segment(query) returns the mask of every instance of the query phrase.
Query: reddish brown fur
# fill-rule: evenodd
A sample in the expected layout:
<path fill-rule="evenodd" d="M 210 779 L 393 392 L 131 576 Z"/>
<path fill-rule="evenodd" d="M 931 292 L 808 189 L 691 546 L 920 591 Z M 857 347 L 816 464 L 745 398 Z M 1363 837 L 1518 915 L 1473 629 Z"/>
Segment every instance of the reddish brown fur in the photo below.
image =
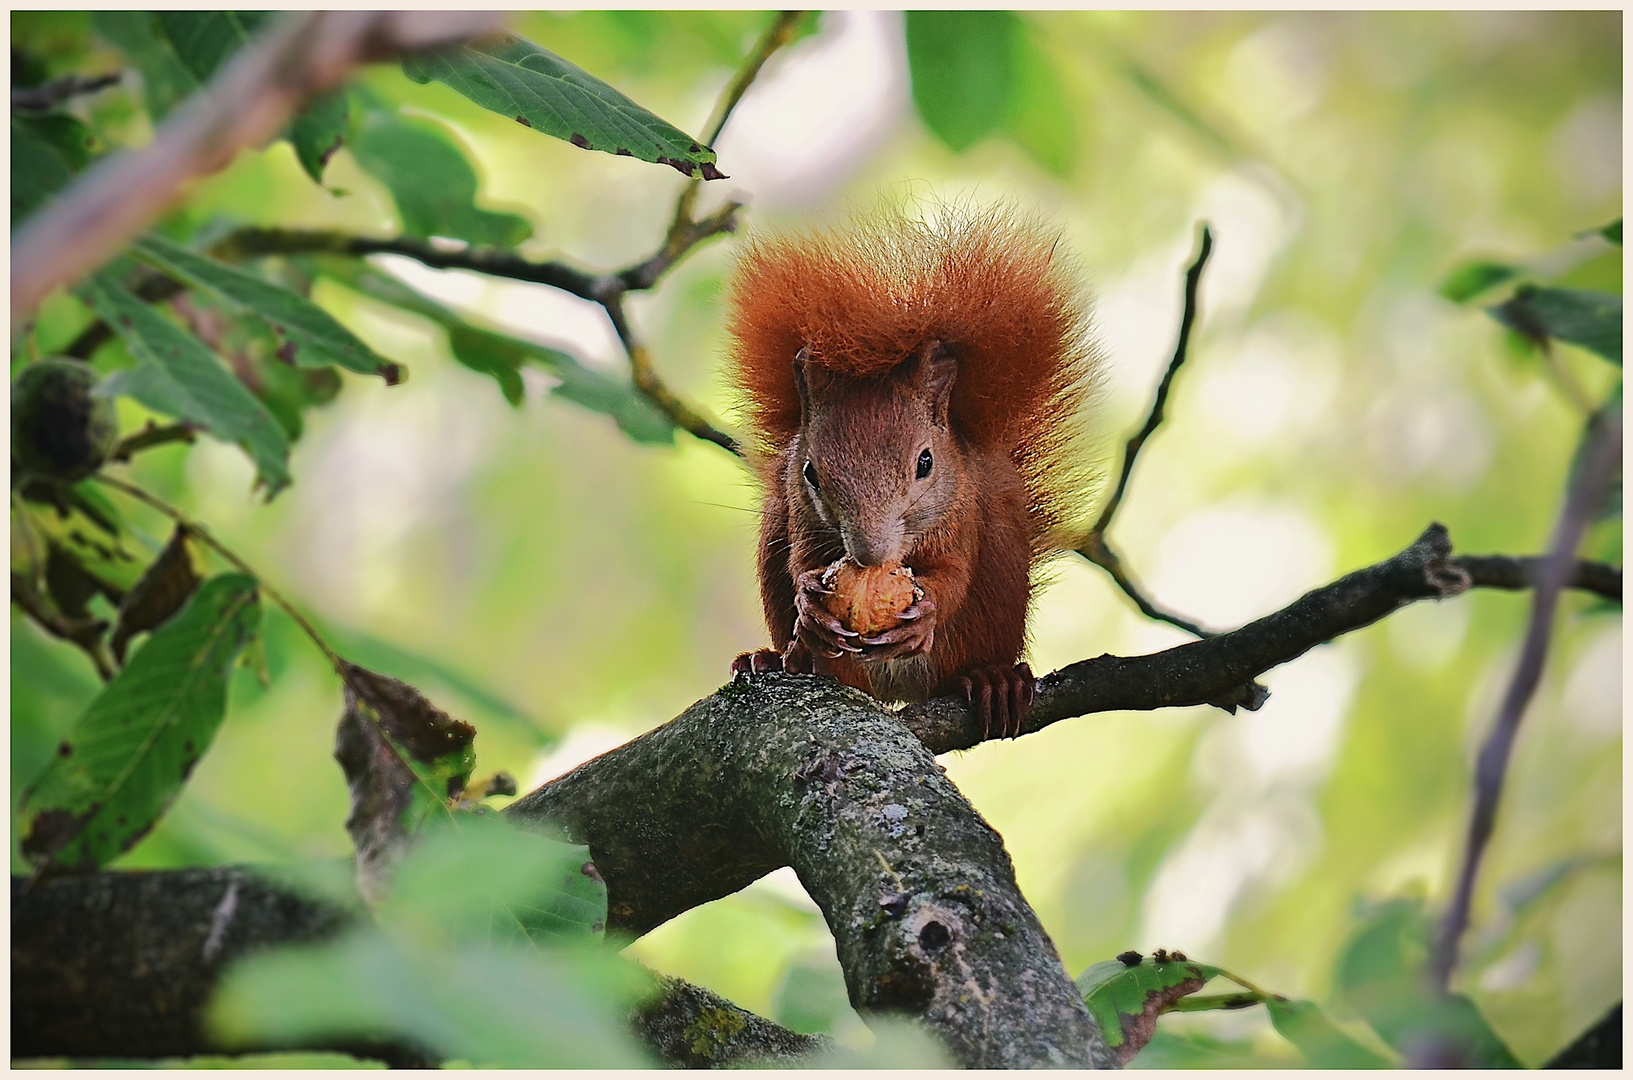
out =
<path fill-rule="evenodd" d="M 921 699 L 975 667 L 1014 665 L 1024 644 L 1030 566 L 1047 552 L 1047 538 L 1083 494 L 1082 463 L 1065 459 L 1072 429 L 1093 379 L 1095 362 L 1078 288 L 1056 254 L 1054 236 L 1002 210 L 950 216 L 934 227 L 887 215 L 851 232 L 765 240 L 749 245 L 730 293 L 734 369 L 767 460 L 759 572 L 769 628 L 779 652 L 795 637 L 796 579 L 852 550 L 891 552 L 910 566 L 937 609 L 927 663 L 861 663 L 850 657 L 816 659 L 816 669 L 884 698 Z M 934 448 L 935 473 L 917 489 L 906 479 L 919 448 Z M 936 413 L 937 371 L 955 371 L 943 414 Z M 795 357 L 804 349 L 808 399 L 803 404 L 795 373 Z M 823 477 L 815 495 L 801 477 L 808 459 Z"/>

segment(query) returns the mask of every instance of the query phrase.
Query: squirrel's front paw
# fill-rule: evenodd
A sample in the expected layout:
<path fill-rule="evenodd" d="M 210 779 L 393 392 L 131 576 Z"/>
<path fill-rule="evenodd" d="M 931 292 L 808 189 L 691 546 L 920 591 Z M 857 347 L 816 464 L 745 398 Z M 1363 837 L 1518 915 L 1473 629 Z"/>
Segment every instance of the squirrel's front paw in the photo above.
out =
<path fill-rule="evenodd" d="M 928 595 L 922 595 L 919 599 L 896 616 L 896 625 L 879 633 L 856 638 L 863 646 L 859 659 L 870 662 L 889 660 L 928 652 L 933 645 L 935 626 L 935 604 Z"/>
<path fill-rule="evenodd" d="M 862 651 L 857 643 L 859 635 L 848 628 L 825 607 L 824 601 L 831 593 L 822 580 L 826 567 L 802 573 L 796 581 L 795 603 L 797 615 L 794 631 L 796 641 L 805 645 L 814 655 L 831 659 Z"/>

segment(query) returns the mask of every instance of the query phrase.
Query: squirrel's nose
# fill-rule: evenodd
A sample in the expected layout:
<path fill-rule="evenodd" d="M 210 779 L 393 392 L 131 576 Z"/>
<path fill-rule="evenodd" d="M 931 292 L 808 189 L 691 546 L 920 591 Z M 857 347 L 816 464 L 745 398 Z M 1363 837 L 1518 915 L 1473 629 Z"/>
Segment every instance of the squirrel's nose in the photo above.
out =
<path fill-rule="evenodd" d="M 896 549 L 897 545 L 889 537 L 869 535 L 856 530 L 846 530 L 843 538 L 846 549 L 851 558 L 859 565 L 865 567 L 884 565 L 897 560 Z"/>

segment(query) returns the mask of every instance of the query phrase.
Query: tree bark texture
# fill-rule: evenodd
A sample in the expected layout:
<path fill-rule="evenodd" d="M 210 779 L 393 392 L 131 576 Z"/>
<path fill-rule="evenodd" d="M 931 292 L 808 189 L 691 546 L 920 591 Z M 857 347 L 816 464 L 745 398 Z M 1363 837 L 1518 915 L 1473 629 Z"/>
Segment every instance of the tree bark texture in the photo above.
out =
<path fill-rule="evenodd" d="M 517 822 L 554 825 L 588 846 L 609 890 L 609 928 L 640 934 L 694 906 L 736 891 L 779 866 L 792 865 L 833 931 L 852 1004 L 862 1013 L 899 1013 L 920 1021 L 945 1043 L 954 1060 L 966 1067 L 1111 1067 L 1115 1064 L 1053 946 L 1019 891 L 1001 839 L 946 778 L 929 750 L 875 700 L 828 680 L 776 674 L 738 680 L 662 727 L 542 787 L 506 810 Z"/>
<path fill-rule="evenodd" d="M 12 1058 L 157 1059 L 244 1052 L 244 1047 L 224 1048 L 209 1040 L 200 1018 L 224 968 L 260 949 L 320 941 L 337 935 L 355 915 L 285 890 L 245 867 L 147 872 L 109 872 L 61 877 L 26 887 L 23 878 L 12 879 Z M 661 977 L 662 993 L 633 1017 L 637 1033 L 668 1064 L 680 1067 L 721 1067 L 782 1059 L 828 1048 L 830 1039 L 794 1033 L 685 981 Z M 415 1046 L 359 1042 L 265 1049 L 336 1050 L 402 1067 L 434 1068 L 440 1064 Z"/>

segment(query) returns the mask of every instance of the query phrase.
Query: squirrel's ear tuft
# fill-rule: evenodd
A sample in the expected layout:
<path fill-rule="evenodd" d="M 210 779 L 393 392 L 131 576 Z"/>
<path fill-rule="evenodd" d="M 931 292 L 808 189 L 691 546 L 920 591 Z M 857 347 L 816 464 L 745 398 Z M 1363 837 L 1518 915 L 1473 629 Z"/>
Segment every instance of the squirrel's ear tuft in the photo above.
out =
<path fill-rule="evenodd" d="M 944 428 L 948 423 L 951 395 L 957 372 L 957 359 L 943 341 L 933 339 L 925 344 L 914 358 L 908 361 L 906 366 L 923 399 L 929 404 L 933 422 Z"/>

